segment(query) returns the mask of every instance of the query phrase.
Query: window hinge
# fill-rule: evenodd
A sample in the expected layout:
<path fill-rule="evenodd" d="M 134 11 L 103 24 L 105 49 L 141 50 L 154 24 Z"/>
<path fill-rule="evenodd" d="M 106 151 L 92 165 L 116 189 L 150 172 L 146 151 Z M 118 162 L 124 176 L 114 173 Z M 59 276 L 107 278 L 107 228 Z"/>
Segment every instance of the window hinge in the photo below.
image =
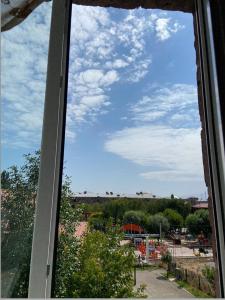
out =
<path fill-rule="evenodd" d="M 48 263 L 47 268 L 47 272 L 46 270 L 47 278 L 49 276 L 50 272 L 50 265 Z"/>

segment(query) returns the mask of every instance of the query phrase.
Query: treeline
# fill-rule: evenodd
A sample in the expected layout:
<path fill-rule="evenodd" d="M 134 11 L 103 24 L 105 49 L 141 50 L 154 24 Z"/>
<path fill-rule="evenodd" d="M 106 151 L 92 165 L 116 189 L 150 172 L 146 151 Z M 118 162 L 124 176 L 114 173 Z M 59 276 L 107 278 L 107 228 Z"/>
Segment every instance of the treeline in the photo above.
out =
<path fill-rule="evenodd" d="M 191 202 L 180 199 L 129 199 L 123 198 L 125 199 L 112 199 L 104 203 L 85 204 L 85 211 L 90 213 L 89 222 L 91 228 L 103 231 L 109 219 L 111 218 L 114 224 L 120 225 L 133 223 L 141 226 L 145 232 L 152 233 L 159 233 L 161 228 L 161 233 L 166 233 L 170 230 L 180 229 L 186 226 L 191 234 L 196 235 L 202 232 L 207 236 L 209 236 L 211 232 L 211 227 L 210 227 L 208 210 L 200 210 L 192 214 Z"/>
<path fill-rule="evenodd" d="M 132 199 L 122 198 L 118 199 L 111 199 L 103 203 L 99 203 L 85 204 L 86 210 L 89 212 L 102 212 L 106 218 L 112 217 L 116 223 L 117 220 L 122 218 L 125 212 L 130 210 L 141 211 L 153 215 L 162 212 L 168 208 L 175 210 L 185 219 L 191 212 L 191 207 L 192 205 L 190 201 L 181 199 L 140 199 Z"/>

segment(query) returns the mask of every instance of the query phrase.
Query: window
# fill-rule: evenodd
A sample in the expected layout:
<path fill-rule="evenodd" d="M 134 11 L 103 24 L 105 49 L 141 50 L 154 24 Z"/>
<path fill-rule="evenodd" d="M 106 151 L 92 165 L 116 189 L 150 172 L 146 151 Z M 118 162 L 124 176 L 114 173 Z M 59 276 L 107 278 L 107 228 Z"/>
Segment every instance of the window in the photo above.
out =
<path fill-rule="evenodd" d="M 43 132 L 39 188 L 33 245 L 32 252 L 29 293 L 30 297 L 45 297 L 51 295 L 52 276 L 54 256 L 55 226 L 57 219 L 57 203 L 62 172 L 64 130 L 65 126 L 65 106 L 68 64 L 68 47 L 71 7 L 70 2 L 58 1 L 53 1 L 53 15 L 51 29 L 45 109 Z M 214 37 L 217 42 L 215 30 L 218 20 L 211 18 L 210 9 L 218 12 L 218 4 L 210 5 L 208 1 L 203 2 L 196 0 L 195 4 L 191 1 L 186 1 L 181 3 L 169 1 L 165 3 L 159 3 L 160 8 L 174 9 L 194 13 L 195 21 L 195 30 L 198 43 L 197 49 L 199 94 L 202 100 L 202 118 L 205 131 L 206 155 L 204 155 L 205 174 L 209 175 L 207 181 L 212 197 L 212 211 L 216 232 L 215 239 L 216 243 L 218 266 L 218 295 L 224 297 L 224 253 L 224 168 L 224 145 L 220 111 L 221 87 L 217 84 L 221 82 L 221 73 L 217 72 L 218 66 L 218 60 L 221 55 L 214 47 Z M 126 2 L 122 4 L 108 2 L 103 2 L 105 6 L 115 5 L 115 7 L 134 8 L 132 3 Z M 146 4 L 147 8 L 156 8 L 151 1 Z M 93 3 L 79 1 L 79 4 L 88 5 Z M 94 5 L 98 5 L 97 1 Z"/>
<path fill-rule="evenodd" d="M 1 177 L 1 265 L 2 269 L 1 278 L 1 288 L 2 297 L 6 298 L 13 297 L 27 297 L 28 293 L 29 274 L 33 232 L 34 215 L 36 203 L 40 148 L 44 106 L 45 88 L 47 69 L 48 45 L 50 28 L 51 8 L 51 3 L 43 3 L 25 21 L 8 31 L 2 33 L 2 85 L 3 113 L 2 117 L 3 121 L 2 166 L 3 171 Z M 27 154 L 24 158 L 23 154 Z"/>

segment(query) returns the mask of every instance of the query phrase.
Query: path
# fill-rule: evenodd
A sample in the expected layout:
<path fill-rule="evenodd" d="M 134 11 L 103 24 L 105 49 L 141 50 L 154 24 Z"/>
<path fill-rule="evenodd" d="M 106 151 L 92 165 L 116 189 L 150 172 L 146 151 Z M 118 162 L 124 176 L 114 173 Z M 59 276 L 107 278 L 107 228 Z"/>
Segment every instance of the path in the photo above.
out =
<path fill-rule="evenodd" d="M 182 288 L 181 288 L 174 282 L 172 282 L 166 279 L 161 275 L 166 272 L 165 271 L 164 269 L 157 269 L 152 271 L 144 270 L 143 271 L 137 270 L 136 274 L 137 286 L 138 287 L 139 287 L 141 283 L 145 283 L 147 285 L 145 293 L 148 295 L 148 299 L 151 298 L 196 298 L 193 296 L 188 292 Z"/>

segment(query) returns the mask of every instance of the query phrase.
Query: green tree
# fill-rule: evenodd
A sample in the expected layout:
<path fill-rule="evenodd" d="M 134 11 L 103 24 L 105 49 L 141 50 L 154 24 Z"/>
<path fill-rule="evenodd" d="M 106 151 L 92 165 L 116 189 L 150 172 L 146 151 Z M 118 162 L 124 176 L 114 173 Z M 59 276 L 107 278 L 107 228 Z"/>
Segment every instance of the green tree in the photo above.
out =
<path fill-rule="evenodd" d="M 138 211 L 130 210 L 132 211 L 127 211 L 124 213 L 123 220 L 123 224 L 135 224 L 139 225 L 144 228 L 146 228 L 147 219 L 146 214 L 142 211 Z"/>
<path fill-rule="evenodd" d="M 175 210 L 168 208 L 164 210 L 163 215 L 168 219 L 170 226 L 170 228 L 176 229 L 177 228 L 181 228 L 183 226 L 184 220 L 181 214 L 180 214 Z"/>
<path fill-rule="evenodd" d="M 107 223 L 106 219 L 104 218 L 102 213 L 96 213 L 96 214 L 90 217 L 88 221 L 90 226 L 92 230 L 99 230 L 104 232 L 106 227 L 106 223 Z"/>
<path fill-rule="evenodd" d="M 15 282 L 15 285 L 10 287 L 11 297 L 27 298 L 29 277 L 30 261 L 35 205 L 37 190 L 40 159 L 40 152 L 38 151 L 33 154 L 25 155 L 25 162 L 21 167 L 13 166 L 7 171 L 3 172 L 4 191 L 1 203 L 1 216 L 2 220 L 1 225 L 2 229 L 1 240 L 1 260 L 2 274 L 1 278 L 2 288 L 2 296 L 7 297 L 9 293 L 7 286 L 9 281 Z M 61 232 L 59 236 L 57 252 L 56 279 L 56 287 L 55 291 L 57 296 L 64 297 L 69 295 L 72 275 L 76 271 L 77 265 L 77 253 L 79 246 L 79 242 L 74 236 L 75 227 L 82 213 L 81 209 L 72 208 L 70 201 L 71 194 L 70 185 L 70 180 L 67 177 L 62 187 L 62 191 L 60 215 L 60 224 Z"/>
<path fill-rule="evenodd" d="M 105 233 L 99 232 L 101 231 L 88 232 L 84 239 L 78 256 L 79 262 L 79 267 L 78 272 L 74 273 L 73 282 L 73 297 L 86 298 L 116 298 L 129 297 L 133 296 L 133 267 L 135 260 L 133 250 L 128 246 L 121 246 L 120 242 L 123 238 L 118 229 L 109 225 Z"/>
<path fill-rule="evenodd" d="M 119 223 L 122 218 L 125 211 L 126 210 L 125 203 L 119 199 L 120 200 L 112 200 L 106 203 L 103 209 L 103 212 L 104 218 L 108 219 L 111 217 L 113 218 L 113 222 L 116 224 Z"/>
<path fill-rule="evenodd" d="M 200 209 L 199 211 L 198 209 L 195 213 L 191 214 L 188 215 L 185 221 L 186 226 L 191 234 L 196 235 L 200 234 L 202 232 L 204 233 L 206 237 L 209 237 L 211 233 L 211 228 L 209 218 L 209 214 L 208 210 Z"/>
<path fill-rule="evenodd" d="M 65 176 L 65 180 L 62 187 L 62 192 L 61 196 L 60 209 L 59 231 L 57 249 L 57 253 L 55 282 L 54 295 L 55 297 L 64 298 L 64 297 L 68 298 L 72 297 L 73 293 L 71 282 L 72 282 L 74 272 L 76 272 L 78 268 L 79 262 L 78 257 L 78 253 L 80 246 L 80 240 L 74 236 L 75 229 L 78 223 L 82 216 L 83 210 L 82 208 L 73 208 L 70 201 L 72 194 L 70 187 L 71 186 L 71 182 L 69 177 Z"/>
<path fill-rule="evenodd" d="M 162 262 L 167 264 L 167 276 L 168 278 L 171 263 L 172 261 L 172 256 L 170 251 L 168 250 L 164 251 L 166 252 L 161 252 L 161 260 Z"/>
<path fill-rule="evenodd" d="M 3 295 L 8 296 L 7 287 L 8 280 L 13 280 L 13 276 L 17 275 L 16 283 L 11 290 L 11 297 L 27 297 L 28 284 L 30 261 L 31 247 L 32 241 L 33 223 L 35 207 L 35 202 L 37 190 L 38 175 L 39 171 L 39 162 L 40 152 L 38 151 L 31 155 L 32 154 L 25 155 L 25 163 L 22 167 L 13 166 L 6 171 L 2 172 L 3 185 L 5 189 L 2 197 L 1 206 L 1 216 L 2 220 L 1 224 L 2 230 L 1 258 L 2 264 L 2 291 Z"/>
<path fill-rule="evenodd" d="M 150 215 L 147 219 L 147 229 L 149 233 L 155 234 L 159 234 L 160 232 L 160 223 L 161 225 L 161 229 L 162 233 L 166 233 L 169 229 L 170 226 L 168 220 L 163 215 L 159 214 L 154 214 L 156 215 Z"/>

